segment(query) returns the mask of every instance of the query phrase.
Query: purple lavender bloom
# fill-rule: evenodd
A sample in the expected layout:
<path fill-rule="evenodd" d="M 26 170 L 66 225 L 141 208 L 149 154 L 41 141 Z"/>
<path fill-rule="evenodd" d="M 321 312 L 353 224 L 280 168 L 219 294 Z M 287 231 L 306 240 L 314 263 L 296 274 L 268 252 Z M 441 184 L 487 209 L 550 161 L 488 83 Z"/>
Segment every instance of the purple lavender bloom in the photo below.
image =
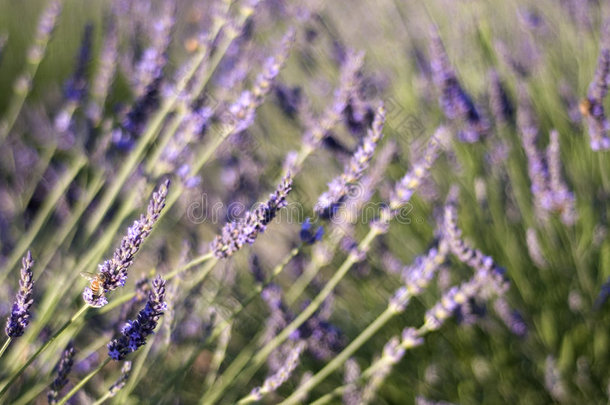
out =
<path fill-rule="evenodd" d="M 489 129 L 489 123 L 479 112 L 471 98 L 463 89 L 450 63 L 444 47 L 438 32 L 435 28 L 432 34 L 430 50 L 431 56 L 431 68 L 436 85 L 440 88 L 441 94 L 439 101 L 445 115 L 449 120 L 456 121 L 463 125 L 462 129 L 459 131 L 458 136 L 461 141 L 470 143 L 475 142 L 486 136 Z"/>
<path fill-rule="evenodd" d="M 514 117 L 514 107 L 502 82 L 499 77 L 498 73 L 494 70 L 491 70 L 489 74 L 490 80 L 490 99 L 491 109 L 496 122 L 502 125 L 506 125 L 512 122 Z"/>
<path fill-rule="evenodd" d="M 30 251 L 28 251 L 26 255 L 22 260 L 20 284 L 20 289 L 17 295 L 10 314 L 7 320 L 5 331 L 8 337 L 11 338 L 22 336 L 29 323 L 30 313 L 30 308 L 33 302 L 33 278 L 32 267 L 34 262 Z"/>
<path fill-rule="evenodd" d="M 318 241 L 320 241 L 324 233 L 324 229 L 322 226 L 318 227 L 315 231 L 312 228 L 311 219 L 307 217 L 305 221 L 302 225 L 299 235 L 302 242 L 306 244 L 313 244 Z"/>
<path fill-rule="evenodd" d="M 297 341 L 293 346 L 284 360 L 283 366 L 279 368 L 276 373 L 266 378 L 262 386 L 253 389 L 250 394 L 250 398 L 259 401 L 267 394 L 275 391 L 290 378 L 292 374 L 298 365 L 300 356 L 303 351 L 307 346 L 304 341 Z"/>
<path fill-rule="evenodd" d="M 143 132 L 148 121 L 149 116 L 159 107 L 160 89 L 162 81 L 162 76 L 157 76 L 146 88 L 141 97 L 134 101 L 133 106 L 126 115 L 125 119 L 121 122 L 121 128 L 117 130 L 113 136 L 116 145 L 120 147 L 129 149 L 137 137 Z"/>
<path fill-rule="evenodd" d="M 600 291 L 594 305 L 594 309 L 598 310 L 605 304 L 610 296 L 610 276 L 602 286 L 601 285 Z"/>
<path fill-rule="evenodd" d="M 447 203 L 445 207 L 444 222 L 444 230 L 451 252 L 462 262 L 468 265 L 475 270 L 475 275 L 472 281 L 473 284 L 467 289 L 479 289 L 481 284 L 485 287 L 481 289 L 480 296 L 486 299 L 492 295 L 502 296 L 510 286 L 508 280 L 505 274 L 505 270 L 497 265 L 491 257 L 485 255 L 480 251 L 473 248 L 461 238 L 461 230 L 457 224 L 457 188 L 452 188 L 449 195 Z M 470 291 L 462 295 L 469 296 L 474 295 L 474 291 Z M 466 301 L 463 299 L 459 299 L 460 303 Z"/>
<path fill-rule="evenodd" d="M 422 157 L 414 163 L 412 167 L 396 184 L 392 192 L 390 200 L 390 210 L 397 210 L 409 201 L 415 191 L 421 184 L 424 179 L 428 174 L 441 149 L 441 142 L 446 139 L 448 132 L 446 128 L 441 126 L 437 128 L 435 132 L 428 142 Z"/>
<path fill-rule="evenodd" d="M 549 173 L 549 187 L 552 197 L 553 210 L 560 213 L 562 222 L 567 225 L 573 225 L 577 219 L 577 215 L 575 205 L 575 195 L 569 190 L 562 177 L 561 172 L 562 163 L 561 163 L 559 139 L 559 133 L 555 130 L 551 130 L 549 137 L 549 144 L 547 148 L 547 162 Z"/>
<path fill-rule="evenodd" d="M 64 350 L 58 363 L 55 368 L 57 372 L 57 376 L 50 385 L 50 389 L 47 395 L 49 404 L 56 404 L 58 396 L 63 387 L 68 383 L 68 374 L 70 373 L 73 363 L 73 359 L 76 352 L 72 342 L 69 342 Z"/>
<path fill-rule="evenodd" d="M 90 306 L 99 307 L 106 305 L 108 302 L 104 295 L 107 292 L 112 291 L 124 285 L 128 276 L 127 271 L 132 264 L 136 253 L 138 252 L 144 240 L 149 236 L 165 205 L 169 184 L 169 180 L 165 180 L 153 195 L 147 209 L 147 213 L 140 216 L 127 231 L 127 235 L 124 236 L 119 247 L 114 253 L 113 258 L 106 261 L 98 266 L 98 274 L 92 282 L 90 287 L 86 287 L 83 293 L 83 298 Z"/>
<path fill-rule="evenodd" d="M 376 111 L 374 120 L 366 136 L 363 140 L 362 144 L 353 155 L 341 175 L 330 182 L 328 191 L 321 195 L 315 207 L 316 212 L 324 218 L 329 218 L 336 210 L 338 205 L 342 203 L 348 196 L 351 187 L 361 178 L 368 167 L 378 144 L 383 135 L 382 131 L 385 120 L 385 110 L 381 104 Z"/>
<path fill-rule="evenodd" d="M 289 87 L 280 83 L 276 83 L 274 92 L 278 104 L 281 109 L 288 117 L 293 118 L 297 115 L 301 107 L 302 101 L 302 92 L 300 87 Z"/>
<path fill-rule="evenodd" d="M 85 26 L 85 28 L 75 70 L 73 75 L 67 82 L 65 86 L 64 93 L 66 99 L 71 102 L 78 103 L 82 101 L 87 91 L 87 85 L 86 70 L 91 54 L 93 25 L 90 23 Z"/>
<path fill-rule="evenodd" d="M 610 80 L 610 20 L 604 24 L 602 35 L 602 41 L 598 63 L 594 76 L 588 90 L 587 99 L 582 102 L 581 107 L 581 112 L 586 118 L 589 130 L 590 140 L 590 145 L 593 151 L 610 149 L 610 139 L 608 133 L 610 129 L 610 123 L 606 116 L 603 104 L 604 99 L 608 92 L 608 83 Z"/>
<path fill-rule="evenodd" d="M 243 219 L 225 224 L 221 232 L 211 244 L 211 248 L 218 259 L 227 258 L 236 252 L 246 243 L 252 245 L 259 234 L 264 232 L 268 223 L 275 217 L 279 209 L 287 205 L 286 198 L 292 187 L 292 180 L 290 176 L 285 176 L 275 191 L 266 202 L 259 205 L 253 211 L 248 211 Z"/>
<path fill-rule="evenodd" d="M 517 115 L 517 124 L 521 135 L 523 147 L 527 157 L 528 165 L 528 172 L 531 183 L 531 190 L 536 208 L 537 212 L 541 218 L 545 219 L 549 210 L 551 210 L 553 198 L 549 186 L 549 175 L 547 163 L 536 146 L 538 134 L 538 126 L 534 116 L 534 111 L 527 93 L 523 87 L 519 92 L 519 107 Z"/>
<path fill-rule="evenodd" d="M 146 338 L 153 333 L 160 318 L 167 306 L 164 300 L 165 296 L 165 280 L 158 276 L 152 282 L 152 289 L 147 302 L 145 308 L 139 312 L 137 319 L 127 322 L 121 331 L 121 337 L 112 340 L 107 346 L 109 357 L 117 361 L 125 358 L 127 354 L 135 351 L 146 343 Z"/>

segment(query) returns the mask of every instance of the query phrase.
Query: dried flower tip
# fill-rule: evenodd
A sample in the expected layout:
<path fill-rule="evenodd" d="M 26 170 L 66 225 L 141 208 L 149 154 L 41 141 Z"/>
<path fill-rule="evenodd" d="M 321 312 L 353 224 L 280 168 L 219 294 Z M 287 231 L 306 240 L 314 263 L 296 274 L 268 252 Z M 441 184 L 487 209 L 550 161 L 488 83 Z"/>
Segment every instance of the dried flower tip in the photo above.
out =
<path fill-rule="evenodd" d="M 5 331 L 8 337 L 12 338 L 22 336 L 29 323 L 30 313 L 30 309 L 33 302 L 33 278 L 32 265 L 34 264 L 30 250 L 22 260 L 22 266 L 20 272 L 20 287 L 6 324 Z"/>
<path fill-rule="evenodd" d="M 132 365 L 132 361 L 125 361 L 121 369 L 121 374 L 119 377 L 109 389 L 109 393 L 110 397 L 114 397 L 125 385 L 130 375 Z"/>
<path fill-rule="evenodd" d="M 57 371 L 57 376 L 51 384 L 47 396 L 49 404 L 56 404 L 58 396 L 61 390 L 68 382 L 68 375 L 70 372 L 73 364 L 73 360 L 75 353 L 75 349 L 71 341 L 67 346 L 62 353 L 61 357 L 55 368 Z"/>

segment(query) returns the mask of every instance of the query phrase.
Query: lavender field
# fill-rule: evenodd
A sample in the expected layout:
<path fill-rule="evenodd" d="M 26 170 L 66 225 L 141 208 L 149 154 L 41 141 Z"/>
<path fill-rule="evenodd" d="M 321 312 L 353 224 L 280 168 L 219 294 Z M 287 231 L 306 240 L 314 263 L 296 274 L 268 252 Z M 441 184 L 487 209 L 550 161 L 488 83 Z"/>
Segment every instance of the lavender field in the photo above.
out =
<path fill-rule="evenodd" d="M 0 0 L 0 317 L 6 324 L 0 342 L 0 404 L 434 404 L 609 404 L 610 395 L 610 123 L 605 111 L 610 75 L 610 4 L 597 0 L 485 1 L 481 0 L 381 1 L 185 0 Z"/>

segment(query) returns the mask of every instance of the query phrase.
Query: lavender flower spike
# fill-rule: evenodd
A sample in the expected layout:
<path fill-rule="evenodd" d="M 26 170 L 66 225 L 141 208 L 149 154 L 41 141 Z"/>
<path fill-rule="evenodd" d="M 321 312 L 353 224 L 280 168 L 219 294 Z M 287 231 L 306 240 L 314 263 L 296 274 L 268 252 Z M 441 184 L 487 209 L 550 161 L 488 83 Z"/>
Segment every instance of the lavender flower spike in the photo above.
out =
<path fill-rule="evenodd" d="M 127 270 L 132 265 L 135 254 L 138 252 L 144 240 L 149 236 L 165 205 L 169 184 L 169 180 L 165 180 L 153 195 L 149 203 L 146 214 L 142 214 L 127 231 L 127 235 L 123 237 L 120 245 L 114 253 L 112 259 L 106 261 L 98 266 L 98 274 L 91 282 L 90 287 L 86 287 L 83 293 L 83 298 L 86 303 L 93 307 L 100 307 L 107 304 L 107 300 L 103 294 L 123 286 L 127 278 Z"/>
<path fill-rule="evenodd" d="M 489 130 L 489 123 L 486 118 L 481 115 L 469 95 L 465 92 L 460 83 L 455 72 L 450 63 L 444 47 L 438 32 L 435 28 L 432 33 L 431 44 L 431 69 L 433 73 L 433 78 L 441 93 L 439 101 L 445 115 L 448 119 L 460 124 L 461 128 L 457 136 L 461 141 L 471 143 L 476 142 L 485 137 Z"/>
<path fill-rule="evenodd" d="M 306 347 L 305 341 L 299 340 L 290 351 L 287 356 L 282 367 L 274 374 L 266 378 L 262 386 L 254 388 L 247 398 L 249 400 L 260 401 L 264 395 L 275 391 L 284 383 L 288 380 L 299 363 L 299 358 L 301 354 Z"/>
<path fill-rule="evenodd" d="M 125 385 L 130 375 L 131 371 L 132 361 L 125 361 L 121 369 L 121 374 L 115 382 L 109 389 L 109 396 L 114 397 Z"/>
<path fill-rule="evenodd" d="M 152 289 L 147 302 L 145 308 L 139 312 L 136 320 L 127 322 L 121 332 L 122 335 L 118 338 L 113 340 L 107 345 L 109 357 L 117 361 L 125 358 L 127 354 L 135 351 L 146 343 L 146 338 L 154 332 L 160 317 L 167 306 L 164 300 L 165 296 L 165 280 L 158 276 L 152 283 Z"/>
<path fill-rule="evenodd" d="M 332 180 L 329 184 L 329 190 L 321 195 L 315 207 L 317 214 L 327 214 L 324 216 L 331 216 L 337 207 L 346 197 L 349 193 L 350 187 L 360 179 L 368 167 L 377 146 L 383 135 L 382 131 L 385 119 L 385 109 L 381 104 L 376 111 L 374 120 L 367 134 L 362 143 L 353 155 L 340 176 Z"/>
<path fill-rule="evenodd" d="M 436 129 L 434 134 L 428 142 L 426 149 L 421 159 L 414 163 L 410 171 L 405 174 L 402 179 L 397 182 L 392 193 L 390 201 L 390 209 L 394 210 L 398 209 L 408 202 L 415 191 L 419 186 L 429 171 L 437 157 L 441 148 L 441 144 L 448 137 L 448 130 L 442 126 Z"/>
<path fill-rule="evenodd" d="M 604 25 L 602 36 L 602 41 L 598 63 L 593 79 L 589 87 L 587 97 L 581 104 L 581 113 L 585 116 L 589 129 L 590 145 L 593 151 L 610 149 L 610 139 L 608 135 L 610 128 L 610 123 L 606 116 L 603 104 L 604 99 L 608 92 L 608 83 L 610 79 L 610 21 L 607 21 Z"/>
<path fill-rule="evenodd" d="M 57 376 L 50 386 L 50 389 L 47 395 L 49 405 L 57 403 L 57 398 L 62 388 L 69 382 L 67 377 L 71 370 L 75 353 L 75 349 L 72 343 L 70 341 L 64 350 L 58 363 L 56 366 Z"/>
<path fill-rule="evenodd" d="M 247 212 L 244 218 L 240 220 L 225 224 L 221 232 L 211 244 L 211 248 L 215 256 L 220 259 L 229 257 L 247 243 L 252 245 L 259 233 L 264 232 L 267 224 L 272 221 L 279 209 L 287 205 L 286 198 L 292 187 L 292 180 L 289 174 L 282 179 L 278 187 L 265 203 L 260 204 L 257 208 L 251 211 Z"/>
<path fill-rule="evenodd" d="M 20 290 L 18 292 L 9 317 L 7 320 L 5 331 L 8 337 L 11 338 L 22 336 L 29 323 L 30 313 L 30 308 L 33 302 L 33 278 L 32 267 L 34 262 L 30 251 L 28 251 L 26 255 L 22 260 L 20 284 Z"/>

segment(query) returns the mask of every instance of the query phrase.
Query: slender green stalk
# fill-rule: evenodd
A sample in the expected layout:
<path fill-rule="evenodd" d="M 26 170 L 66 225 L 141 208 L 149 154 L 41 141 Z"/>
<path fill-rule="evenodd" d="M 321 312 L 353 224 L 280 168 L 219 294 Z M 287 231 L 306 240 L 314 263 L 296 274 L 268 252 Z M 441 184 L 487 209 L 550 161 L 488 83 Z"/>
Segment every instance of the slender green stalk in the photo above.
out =
<path fill-rule="evenodd" d="M 44 35 L 36 37 L 34 47 L 30 48 L 29 52 L 36 51 L 32 57 L 25 58 L 27 63 L 24 70 L 13 85 L 13 93 L 9 103 L 8 108 L 0 124 L 0 144 L 2 144 L 12 129 L 21 111 L 25 101 L 32 88 L 32 83 L 45 54 L 51 36 L 49 32 Z M 43 10 L 43 15 L 48 11 Z M 53 26 L 56 22 L 54 17 Z"/>
<path fill-rule="evenodd" d="M 218 344 L 214 352 L 214 354 L 210 363 L 209 369 L 203 384 L 204 391 L 208 390 L 217 378 L 220 367 L 225 358 L 226 352 L 231 335 L 231 324 L 229 323 L 225 329 L 221 333 Z"/>
<path fill-rule="evenodd" d="M 67 240 L 69 235 L 75 230 L 82 215 L 101 187 L 103 183 L 103 174 L 100 172 L 95 175 L 81 199 L 79 199 L 78 204 L 72 212 L 70 216 L 50 241 L 45 245 L 45 249 L 41 255 L 41 259 L 37 263 L 40 269 L 38 276 L 39 277 L 47 270 L 47 266 L 53 258 L 62 244 Z"/>
<path fill-rule="evenodd" d="M 40 231 L 57 205 L 58 200 L 60 199 L 80 170 L 83 168 L 87 161 L 83 155 L 78 155 L 70 167 L 56 184 L 51 193 L 45 200 L 44 204 L 39 211 L 30 228 L 20 239 L 17 245 L 12 251 L 11 255 L 8 259 L 0 275 L 0 284 L 4 281 L 10 272 L 18 262 L 28 248 L 30 248 L 33 241 Z"/>
<path fill-rule="evenodd" d="M 320 371 L 302 385 L 287 398 L 280 403 L 283 405 L 296 404 L 300 398 L 321 382 L 344 363 L 349 357 L 365 343 L 393 317 L 398 313 L 394 309 L 388 308 L 379 316 L 363 331 L 340 353 L 336 356 Z"/>
<path fill-rule="evenodd" d="M 9 336 L 3 345 L 1 349 L 0 347 L 0 359 L 2 356 L 9 346 L 12 340 L 11 336 L 10 338 Z"/>
<path fill-rule="evenodd" d="M 29 183 L 26 189 L 21 197 L 21 214 L 28 205 L 35 191 L 37 186 L 42 178 L 48 167 L 55 153 L 57 145 L 54 143 L 47 147 L 44 151 L 41 157 L 36 166 L 29 177 Z"/>
<path fill-rule="evenodd" d="M 132 368 L 131 370 L 129 379 L 126 385 L 118 394 L 117 403 L 125 403 L 125 401 L 128 396 L 135 387 L 138 381 L 142 371 L 145 362 L 150 352 L 153 342 L 147 342 L 144 348 L 138 353 L 137 358 L 132 364 Z M 154 337 L 159 336 L 155 334 Z"/>
<path fill-rule="evenodd" d="M 90 380 L 105 366 L 112 360 L 108 357 L 95 369 L 86 376 L 67 393 L 56 405 L 63 405 L 74 395 Z"/>
<path fill-rule="evenodd" d="M 0 391 L 0 399 L 7 392 L 9 387 L 19 378 L 27 368 L 45 349 L 49 347 L 52 342 L 59 336 L 72 324 L 83 315 L 85 314 L 90 307 L 85 303 L 71 318 L 67 321 L 31 356 L 28 359 L 20 369 L 12 375 L 10 379 Z"/>
<path fill-rule="evenodd" d="M 282 343 L 301 325 L 311 317 L 347 273 L 353 264 L 357 262 L 357 258 L 353 255 L 349 255 L 337 271 L 320 292 L 302 312 L 287 326 L 252 357 L 250 366 L 244 371 L 244 375 L 249 376 L 254 374 L 263 363 L 272 351 Z M 250 359 L 243 359 L 242 356 L 243 351 L 226 370 L 224 375 L 217 380 L 221 383 L 215 389 L 208 392 L 201 400 L 201 405 L 212 404 L 221 396 L 231 383 L 235 382 L 235 378 L 248 363 Z M 359 245 L 360 251 L 366 251 L 379 232 L 374 228 L 371 228 L 368 233 Z"/>
<path fill-rule="evenodd" d="M 110 398 L 111 398 L 112 395 L 110 391 L 108 390 L 107 390 L 104 395 L 95 401 L 92 405 L 100 405 Z"/>
<path fill-rule="evenodd" d="M 331 400 L 340 395 L 345 391 L 346 387 L 347 386 L 343 385 L 337 387 L 327 394 L 319 398 L 315 401 L 310 404 L 313 405 L 323 405 L 329 403 Z M 372 364 L 365 370 L 361 374 L 359 380 L 363 381 L 371 377 L 376 371 L 382 367 L 386 366 L 386 363 L 383 357 L 380 357 Z M 418 336 L 422 337 L 430 331 L 425 323 L 424 325 L 419 328 L 417 332 Z"/>
<path fill-rule="evenodd" d="M 299 315 L 296 319 L 287 326 L 274 338 L 257 353 L 253 360 L 253 366 L 258 368 L 271 352 L 282 343 L 301 325 L 316 311 L 347 273 L 353 264 L 357 262 L 357 258 L 353 255 L 349 255 L 330 280 L 326 283 L 324 287 L 320 292 L 311 302 Z M 368 250 L 370 244 L 378 234 L 376 228 L 371 228 L 368 233 L 359 245 L 359 250 L 364 251 Z"/>
<path fill-rule="evenodd" d="M 312 260 L 307 266 L 303 273 L 291 286 L 285 296 L 286 303 L 290 306 L 297 300 L 320 271 L 322 266 L 318 261 Z M 337 227 L 330 236 L 328 244 L 329 246 L 329 251 L 334 251 L 344 233 Z"/>

